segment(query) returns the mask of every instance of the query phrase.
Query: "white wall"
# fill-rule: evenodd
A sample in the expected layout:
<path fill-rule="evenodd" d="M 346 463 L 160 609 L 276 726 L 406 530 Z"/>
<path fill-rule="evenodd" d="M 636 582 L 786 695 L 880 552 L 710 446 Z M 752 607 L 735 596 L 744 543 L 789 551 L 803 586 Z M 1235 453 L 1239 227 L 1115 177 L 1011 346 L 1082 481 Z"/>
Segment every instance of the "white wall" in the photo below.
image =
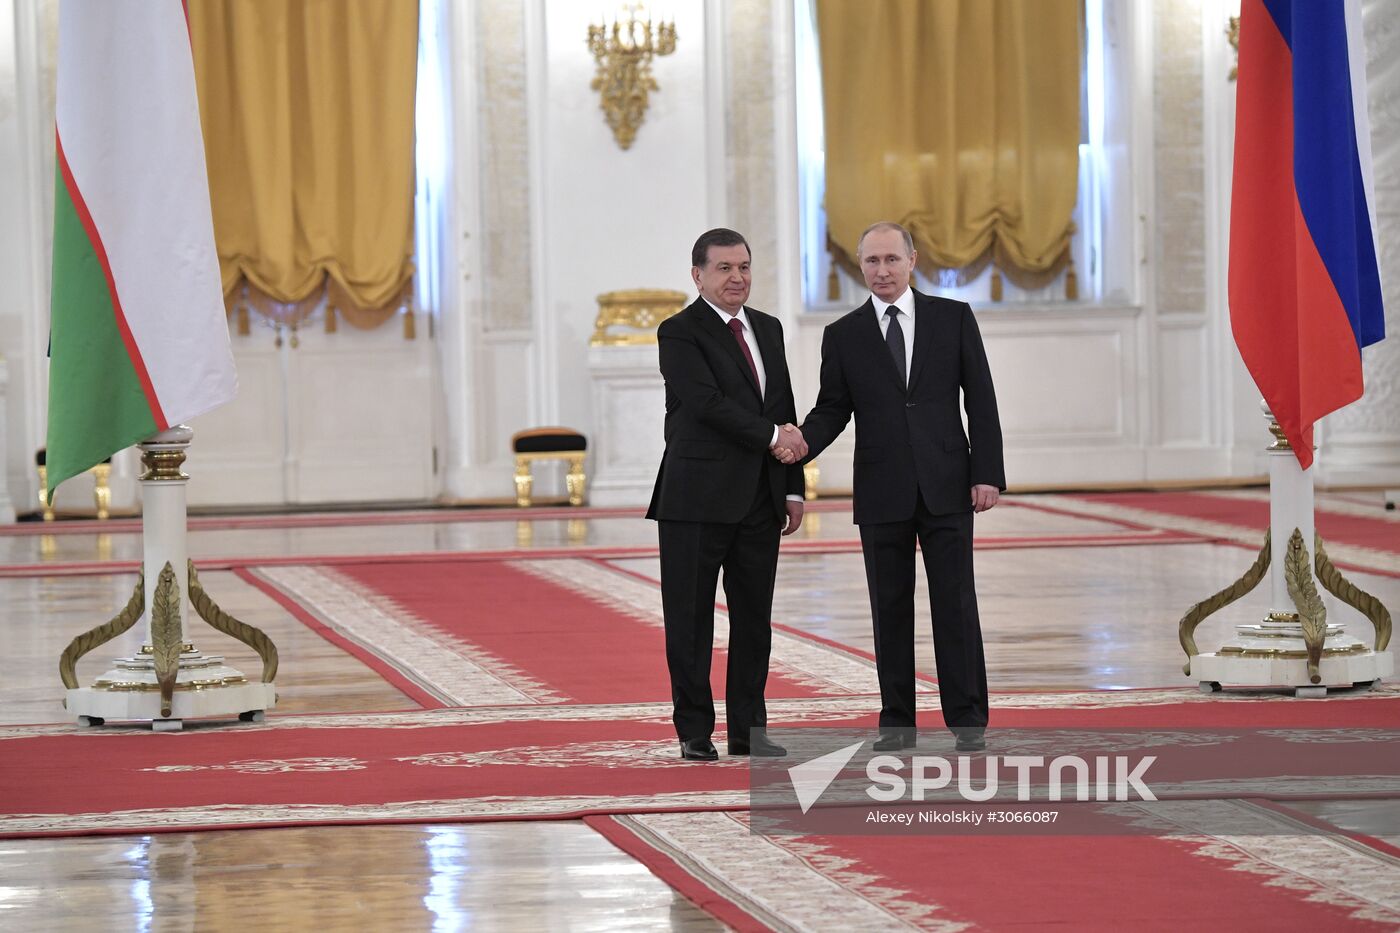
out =
<path fill-rule="evenodd" d="M 631 150 L 617 148 L 590 84 L 595 66 L 584 38 L 601 5 L 562 0 L 442 1 L 449 68 L 445 121 L 452 157 L 439 260 L 443 282 L 435 339 L 440 493 L 450 498 L 504 498 L 513 493 L 509 435 L 522 427 L 559 422 L 581 429 L 601 444 L 599 413 L 592 410 L 587 348 L 599 292 L 638 287 L 690 289 L 688 251 L 696 235 L 713 225 L 736 226 L 755 244 L 754 304 L 785 320 L 800 412 L 815 400 L 820 330 L 834 315 L 801 311 L 798 279 L 791 0 L 674 1 L 678 50 L 654 64 L 658 89 Z M 1107 307 L 976 308 L 997 380 L 1007 435 L 1008 479 L 1017 486 L 1261 476 L 1264 434 L 1255 391 L 1230 341 L 1225 291 L 1234 95 L 1223 28 L 1236 0 L 1107 0 L 1123 34 L 1115 46 L 1130 74 L 1121 103 L 1131 121 L 1129 171 L 1117 202 L 1130 266 L 1126 299 Z M 30 459 L 43 436 L 49 210 L 52 181 L 52 20 L 57 0 L 0 0 L 0 349 L 9 369 L 3 468 L 11 500 L 27 504 L 35 491 Z M 1367 352 L 1368 399 L 1324 430 L 1319 478 L 1400 478 L 1399 342 L 1394 338 Z M 1394 266 L 1400 120 L 1394 119 L 1400 10 L 1375 0 L 1366 5 L 1382 233 L 1383 271 Z M 822 458 L 824 487 L 850 486 L 849 434 Z M 124 465 L 117 475 L 116 503 L 132 500 L 133 470 Z M 395 399 L 363 416 L 392 426 Z M 538 494 L 562 493 L 558 477 L 547 477 Z M 1393 297 L 1400 272 L 1382 278 Z"/>
<path fill-rule="evenodd" d="M 599 293 L 641 287 L 690 290 L 689 249 L 699 232 L 727 221 L 715 207 L 724 203 L 725 175 L 715 157 L 723 154 L 724 103 L 707 65 L 719 3 L 674 3 L 677 50 L 653 63 L 658 89 L 630 150 L 618 148 L 591 85 L 596 65 L 586 46 L 588 24 L 600 7 L 563 0 L 487 0 L 470 12 L 455 6 L 453 42 L 465 62 L 452 111 L 459 167 L 453 178 L 459 210 L 451 220 L 459 292 L 443 311 L 450 344 L 443 353 L 444 381 L 461 395 L 449 400 L 447 495 L 470 498 L 509 495 L 513 489 L 509 436 L 523 427 L 560 423 L 596 435 L 587 361 Z M 545 484 L 536 494 L 559 493 Z M 474 140 L 476 153 L 462 157 Z M 515 134 L 504 143 L 496 134 Z"/>

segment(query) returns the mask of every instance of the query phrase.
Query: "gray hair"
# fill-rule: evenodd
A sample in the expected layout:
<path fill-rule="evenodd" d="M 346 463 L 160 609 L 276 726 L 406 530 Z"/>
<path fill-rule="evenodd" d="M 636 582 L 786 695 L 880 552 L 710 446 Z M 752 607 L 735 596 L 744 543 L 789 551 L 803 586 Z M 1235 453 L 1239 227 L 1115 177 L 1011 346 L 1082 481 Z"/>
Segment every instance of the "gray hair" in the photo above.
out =
<path fill-rule="evenodd" d="M 863 231 L 858 242 L 857 257 L 862 255 L 864 239 L 872 232 L 887 230 L 897 231 L 901 234 L 906 250 L 906 255 L 912 256 L 914 252 L 913 240 L 909 231 L 898 223 L 887 221 L 880 221 L 869 226 Z"/>

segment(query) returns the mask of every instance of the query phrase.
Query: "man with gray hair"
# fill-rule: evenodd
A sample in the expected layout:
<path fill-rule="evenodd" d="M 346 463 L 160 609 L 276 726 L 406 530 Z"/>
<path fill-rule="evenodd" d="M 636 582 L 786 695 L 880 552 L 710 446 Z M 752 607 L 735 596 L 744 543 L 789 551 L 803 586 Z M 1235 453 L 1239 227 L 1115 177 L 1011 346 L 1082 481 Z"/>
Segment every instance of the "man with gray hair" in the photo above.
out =
<path fill-rule="evenodd" d="M 916 292 L 910 284 L 917 257 L 909 231 L 894 222 L 877 222 L 859 239 L 858 258 L 871 298 L 827 327 L 823 335 L 819 397 L 801 427 L 812 460 L 834 440 L 855 416 L 854 521 L 859 526 L 872 611 L 875 648 L 882 701 L 876 750 L 890 751 L 915 745 L 914 635 L 915 541 L 920 545 L 928 581 L 939 692 L 945 724 L 956 734 L 958 750 L 984 749 L 988 710 L 988 693 L 972 563 L 973 514 L 993 507 L 1005 485 L 1001 431 L 992 378 L 976 321 L 968 304 Z M 774 451 L 782 462 L 796 461 L 791 451 Z M 959 411 L 960 393 L 967 416 L 967 434 Z"/>

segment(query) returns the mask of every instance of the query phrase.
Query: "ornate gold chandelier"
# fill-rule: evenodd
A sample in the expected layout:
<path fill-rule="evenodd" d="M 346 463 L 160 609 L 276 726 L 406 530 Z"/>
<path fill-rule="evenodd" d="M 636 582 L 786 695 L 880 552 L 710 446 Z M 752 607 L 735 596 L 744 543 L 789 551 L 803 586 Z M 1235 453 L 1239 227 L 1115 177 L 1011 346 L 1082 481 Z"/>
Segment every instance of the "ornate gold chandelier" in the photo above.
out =
<path fill-rule="evenodd" d="M 617 143 L 624 150 L 630 148 L 649 105 L 649 93 L 660 89 L 651 71 L 653 58 L 671 54 L 676 48 L 675 20 L 654 24 L 649 15 L 644 16 L 642 4 L 624 7 L 624 15 L 609 23 L 589 25 L 587 44 L 597 63 L 597 73 L 590 86 L 601 93 L 600 105 Z"/>

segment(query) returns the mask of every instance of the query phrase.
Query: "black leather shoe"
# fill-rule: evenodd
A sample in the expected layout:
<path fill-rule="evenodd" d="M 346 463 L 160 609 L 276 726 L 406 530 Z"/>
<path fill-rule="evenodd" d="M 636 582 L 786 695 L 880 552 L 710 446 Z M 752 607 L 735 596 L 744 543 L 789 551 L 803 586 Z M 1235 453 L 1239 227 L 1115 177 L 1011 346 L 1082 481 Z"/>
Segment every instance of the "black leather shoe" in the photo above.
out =
<path fill-rule="evenodd" d="M 681 741 L 681 759 L 691 761 L 718 761 L 718 752 L 709 738 L 700 738 Z"/>
<path fill-rule="evenodd" d="M 873 747 L 874 751 L 881 752 L 897 751 L 915 746 L 917 739 L 916 733 L 912 729 L 899 731 L 882 732 L 875 741 Z"/>
<path fill-rule="evenodd" d="M 749 740 L 731 738 L 728 743 L 728 755 L 735 756 L 784 757 L 787 753 L 787 749 L 775 743 L 760 735 L 751 733 Z"/>
<path fill-rule="evenodd" d="M 959 727 L 952 730 L 956 735 L 956 751 L 981 751 L 986 749 L 985 729 L 978 727 Z"/>

